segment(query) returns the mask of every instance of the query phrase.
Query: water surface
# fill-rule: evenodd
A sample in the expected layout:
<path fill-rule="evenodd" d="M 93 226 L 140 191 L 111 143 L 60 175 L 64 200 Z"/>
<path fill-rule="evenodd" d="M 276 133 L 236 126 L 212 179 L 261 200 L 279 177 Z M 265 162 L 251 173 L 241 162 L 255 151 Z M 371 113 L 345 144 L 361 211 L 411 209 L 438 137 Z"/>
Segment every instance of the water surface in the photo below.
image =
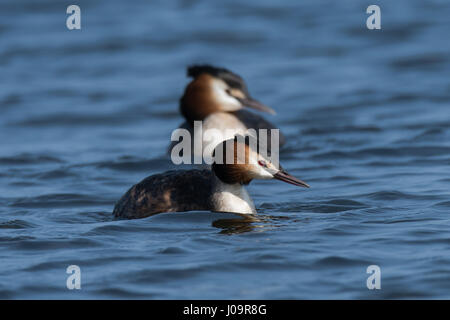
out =
<path fill-rule="evenodd" d="M 3 0 L 0 4 L 0 285 L 0 298 L 140 298 L 163 299 L 208 298 L 257 299 L 359 299 L 450 298 L 450 40 L 450 4 L 446 1 L 377 1 L 382 11 L 382 31 L 369 31 L 365 26 L 367 2 L 361 1 L 132 1 L 78 1 L 82 14 L 82 31 L 70 31 L 65 28 L 66 4 L 55 1 Z M 307 190 L 276 181 L 255 181 L 248 187 L 262 219 L 248 223 L 232 215 L 201 212 L 162 214 L 142 220 L 114 221 L 111 214 L 115 202 L 130 186 L 149 175 L 172 168 L 165 152 L 172 131 L 182 120 L 178 112 L 178 100 L 186 84 L 185 67 L 193 63 L 211 63 L 235 70 L 247 80 L 251 94 L 276 110 L 278 115 L 266 117 L 278 125 L 289 139 L 280 156 L 283 166 L 313 187 Z M 75 264 L 82 269 L 82 290 L 66 289 L 66 267 Z M 382 290 L 367 290 L 367 266 L 380 265 L 382 276 Z"/>

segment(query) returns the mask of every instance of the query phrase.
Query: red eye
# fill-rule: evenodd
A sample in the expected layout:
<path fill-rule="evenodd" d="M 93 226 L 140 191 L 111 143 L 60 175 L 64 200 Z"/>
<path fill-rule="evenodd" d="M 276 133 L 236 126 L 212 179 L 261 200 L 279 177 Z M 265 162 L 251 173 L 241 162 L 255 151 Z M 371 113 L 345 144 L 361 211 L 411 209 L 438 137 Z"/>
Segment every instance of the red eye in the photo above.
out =
<path fill-rule="evenodd" d="M 266 167 L 266 162 L 262 160 L 259 160 L 258 163 L 260 166 Z"/>

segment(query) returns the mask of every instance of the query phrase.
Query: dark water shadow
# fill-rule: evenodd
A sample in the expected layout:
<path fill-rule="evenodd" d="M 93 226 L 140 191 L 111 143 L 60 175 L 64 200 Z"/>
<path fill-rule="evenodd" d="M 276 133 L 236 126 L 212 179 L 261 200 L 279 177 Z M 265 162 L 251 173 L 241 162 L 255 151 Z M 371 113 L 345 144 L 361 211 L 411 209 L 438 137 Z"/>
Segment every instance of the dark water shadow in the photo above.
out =
<path fill-rule="evenodd" d="M 227 235 L 240 234 L 254 232 L 262 232 L 267 231 L 277 226 L 276 221 L 277 217 L 274 217 L 266 215 L 260 215 L 238 214 L 233 214 L 233 218 L 227 219 L 217 219 L 212 222 L 212 226 L 222 230 L 218 233 Z"/>

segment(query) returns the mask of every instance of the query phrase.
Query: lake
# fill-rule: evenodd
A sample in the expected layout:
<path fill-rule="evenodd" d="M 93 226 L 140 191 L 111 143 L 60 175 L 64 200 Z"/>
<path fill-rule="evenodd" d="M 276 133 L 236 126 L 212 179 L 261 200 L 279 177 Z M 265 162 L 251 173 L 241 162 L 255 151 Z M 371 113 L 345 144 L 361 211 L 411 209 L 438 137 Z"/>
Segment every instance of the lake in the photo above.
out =
<path fill-rule="evenodd" d="M 81 30 L 66 29 L 67 4 L 48 0 L 3 0 L 0 4 L 0 299 L 439 299 L 450 298 L 450 2 L 435 0 L 376 1 L 381 9 L 381 30 L 367 30 L 366 1 L 191 1 L 76 1 L 81 9 Z M 113 220 L 113 205 L 129 187 L 149 175 L 175 168 L 166 152 L 172 130 L 183 121 L 177 106 L 187 82 L 186 67 L 195 63 L 207 63 L 232 69 L 246 80 L 252 95 L 277 111 L 277 115 L 264 115 L 287 136 L 287 143 L 280 151 L 280 163 L 291 173 L 312 185 L 309 190 L 276 181 L 253 181 L 248 188 L 261 218 L 251 223 L 233 215 L 206 212 L 166 213 L 139 220 Z M 66 268 L 72 264 L 81 268 L 81 290 L 68 290 Z M 369 265 L 380 266 L 381 289 L 369 290 L 366 285 Z"/>

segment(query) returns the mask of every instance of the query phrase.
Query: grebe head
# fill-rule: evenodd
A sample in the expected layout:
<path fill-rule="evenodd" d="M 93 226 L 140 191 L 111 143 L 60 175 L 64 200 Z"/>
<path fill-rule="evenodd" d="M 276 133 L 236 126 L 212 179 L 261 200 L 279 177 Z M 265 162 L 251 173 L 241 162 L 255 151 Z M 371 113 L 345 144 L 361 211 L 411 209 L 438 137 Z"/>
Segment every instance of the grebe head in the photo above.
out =
<path fill-rule="evenodd" d="M 294 177 L 288 173 L 279 165 L 277 166 L 271 162 L 269 158 L 263 156 L 259 153 L 251 148 L 247 140 L 243 138 L 239 140 L 237 135 L 234 139 L 224 141 L 215 148 L 213 155 L 215 160 L 212 166 L 213 173 L 223 182 L 230 184 L 240 183 L 241 184 L 248 184 L 254 179 L 276 179 L 298 186 L 309 188 L 310 186 L 305 182 Z"/>
<path fill-rule="evenodd" d="M 211 113 L 218 112 L 232 112 L 247 107 L 274 114 L 274 110 L 257 101 L 251 97 L 244 81 L 240 76 L 224 68 L 219 68 L 207 65 L 196 65 L 188 68 L 187 75 L 193 79 L 188 85 L 180 102 L 180 110 L 184 117 L 189 121 L 202 120 Z"/>

